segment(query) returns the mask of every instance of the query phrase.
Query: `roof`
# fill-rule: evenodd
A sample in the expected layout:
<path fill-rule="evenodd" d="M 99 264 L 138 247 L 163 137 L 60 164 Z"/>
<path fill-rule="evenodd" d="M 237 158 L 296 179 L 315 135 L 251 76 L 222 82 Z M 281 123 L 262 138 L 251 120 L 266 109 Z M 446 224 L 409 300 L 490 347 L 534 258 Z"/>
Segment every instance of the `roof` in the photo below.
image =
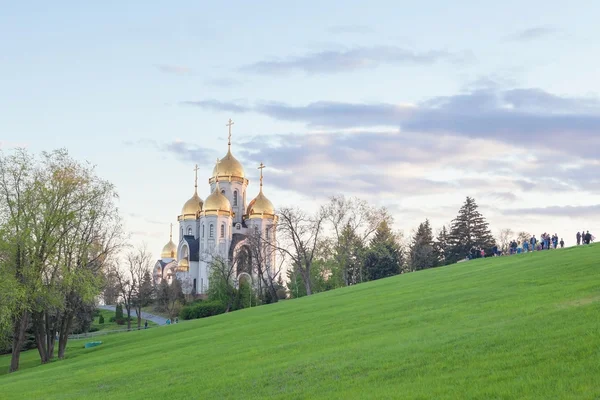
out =
<path fill-rule="evenodd" d="M 184 235 L 183 239 L 187 242 L 189 249 L 190 262 L 191 261 L 199 261 L 199 239 L 195 239 L 194 236 L 190 235 Z"/>

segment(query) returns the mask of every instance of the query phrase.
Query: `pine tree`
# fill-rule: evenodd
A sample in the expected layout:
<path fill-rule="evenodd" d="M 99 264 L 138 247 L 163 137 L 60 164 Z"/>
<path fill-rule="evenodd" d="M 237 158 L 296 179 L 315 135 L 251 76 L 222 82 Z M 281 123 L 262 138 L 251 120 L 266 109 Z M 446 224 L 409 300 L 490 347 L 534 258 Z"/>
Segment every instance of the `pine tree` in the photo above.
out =
<path fill-rule="evenodd" d="M 434 242 L 434 252 L 436 260 L 436 266 L 442 265 L 446 265 L 446 258 L 448 254 L 448 246 L 449 234 L 446 226 L 443 226 Z"/>
<path fill-rule="evenodd" d="M 342 230 L 339 241 L 335 249 L 336 254 L 335 259 L 338 265 L 338 269 L 341 273 L 341 278 L 345 286 L 359 283 L 364 280 L 364 273 L 363 269 L 364 261 L 364 250 L 362 242 L 351 227 L 348 225 Z"/>
<path fill-rule="evenodd" d="M 448 254 L 446 258 L 447 263 L 451 263 L 456 262 L 467 257 L 473 248 L 477 249 L 482 248 L 486 253 L 490 253 L 492 248 L 496 243 L 489 229 L 489 225 L 483 216 L 477 210 L 478 207 L 473 198 L 467 197 L 456 218 L 452 221 L 450 232 L 448 238 Z"/>
<path fill-rule="evenodd" d="M 401 270 L 402 258 L 402 253 L 395 236 L 384 219 L 379 225 L 366 253 L 364 263 L 364 269 L 367 280 L 375 280 L 399 274 Z"/>
<path fill-rule="evenodd" d="M 420 224 L 413 238 L 410 248 L 409 261 L 411 270 L 414 271 L 435 267 L 437 263 L 434 247 L 433 235 L 429 220 L 427 220 Z"/>

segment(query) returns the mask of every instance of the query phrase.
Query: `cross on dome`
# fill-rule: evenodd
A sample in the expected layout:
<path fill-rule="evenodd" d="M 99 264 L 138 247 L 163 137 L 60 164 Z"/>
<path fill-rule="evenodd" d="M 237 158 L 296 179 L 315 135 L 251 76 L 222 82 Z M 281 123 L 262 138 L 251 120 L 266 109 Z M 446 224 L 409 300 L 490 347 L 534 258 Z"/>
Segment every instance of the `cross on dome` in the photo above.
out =
<path fill-rule="evenodd" d="M 228 139 L 228 143 L 229 149 L 231 146 L 231 137 L 232 135 L 231 130 L 232 130 L 231 128 L 234 123 L 231 118 L 228 120 L 228 124 L 224 125 L 227 126 L 229 128 Z"/>

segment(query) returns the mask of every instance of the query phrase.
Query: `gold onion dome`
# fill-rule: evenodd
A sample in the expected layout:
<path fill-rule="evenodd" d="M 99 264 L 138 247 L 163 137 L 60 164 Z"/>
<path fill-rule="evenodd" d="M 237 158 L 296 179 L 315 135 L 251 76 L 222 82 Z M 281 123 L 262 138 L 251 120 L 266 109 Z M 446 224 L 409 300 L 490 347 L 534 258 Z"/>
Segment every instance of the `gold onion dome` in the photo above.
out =
<path fill-rule="evenodd" d="M 218 181 L 212 194 L 208 196 L 204 205 L 203 209 L 206 214 L 217 213 L 223 212 L 226 213 L 231 213 L 232 209 L 229 201 L 226 196 L 221 193 L 219 187 Z"/>
<path fill-rule="evenodd" d="M 248 206 L 247 211 L 247 215 L 251 218 L 258 218 L 262 216 L 271 217 L 275 215 L 275 210 L 273 205 L 271 201 L 265 196 L 261 190 L 256 198 L 251 201 Z"/>
<path fill-rule="evenodd" d="M 213 170 L 213 177 L 224 178 L 234 177 L 245 179 L 245 173 L 244 169 L 242 165 L 232 154 L 230 148 L 225 157 L 218 162 L 215 166 Z"/>
<path fill-rule="evenodd" d="M 262 162 L 259 167 L 260 171 L 260 190 L 258 195 L 249 204 L 247 208 L 247 215 L 249 219 L 258 218 L 275 218 L 275 209 L 271 201 L 264 195 L 263 190 L 263 174 L 262 170 L 266 167 Z"/>
<path fill-rule="evenodd" d="M 172 223 L 171 226 L 170 240 L 163 248 L 161 254 L 161 259 L 165 259 L 169 258 L 174 259 L 177 257 L 177 247 L 175 243 L 173 242 L 172 237 Z"/>
<path fill-rule="evenodd" d="M 203 208 L 203 200 L 199 196 L 197 192 L 197 176 L 198 166 L 196 165 L 194 170 L 195 172 L 195 188 L 194 195 L 186 202 L 182 208 L 182 212 L 180 218 L 184 220 L 196 219 L 199 212 L 201 212 Z"/>
<path fill-rule="evenodd" d="M 189 271 L 189 263 L 187 259 L 188 258 L 184 258 L 178 261 L 178 270 L 184 272 Z"/>

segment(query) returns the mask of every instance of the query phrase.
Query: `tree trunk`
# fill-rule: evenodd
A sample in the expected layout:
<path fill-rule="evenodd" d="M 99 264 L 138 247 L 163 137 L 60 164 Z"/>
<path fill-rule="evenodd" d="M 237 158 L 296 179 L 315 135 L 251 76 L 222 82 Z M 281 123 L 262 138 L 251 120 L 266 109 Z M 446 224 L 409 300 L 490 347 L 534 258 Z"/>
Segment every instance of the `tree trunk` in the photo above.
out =
<path fill-rule="evenodd" d="M 34 329 L 34 334 L 40 358 L 41 363 L 44 364 L 49 361 L 48 356 L 47 341 L 43 314 L 39 312 L 36 312 L 32 314 Z"/>
<path fill-rule="evenodd" d="M 20 355 L 24 340 L 26 331 L 29 321 L 29 313 L 25 310 L 18 319 L 14 321 L 13 332 L 11 362 L 9 372 L 16 372 L 19 368 Z"/>
<path fill-rule="evenodd" d="M 139 331 L 141 328 L 141 319 L 142 321 L 141 312 L 141 306 L 137 307 L 136 306 L 137 322 L 137 327 Z"/>
<path fill-rule="evenodd" d="M 127 311 L 127 328 L 129 332 L 131 329 L 131 319 L 130 321 L 131 315 L 131 306 L 129 305 L 126 307 Z"/>
<path fill-rule="evenodd" d="M 61 324 L 61 330 L 59 334 L 59 341 L 58 358 L 62 360 L 65 356 L 65 353 L 68 340 L 69 333 L 71 329 L 74 317 L 74 313 L 66 313 Z"/>
<path fill-rule="evenodd" d="M 304 281 L 307 296 L 312 295 L 311 283 L 310 278 L 310 266 L 306 266 L 306 269 L 303 269 L 301 274 Z"/>

